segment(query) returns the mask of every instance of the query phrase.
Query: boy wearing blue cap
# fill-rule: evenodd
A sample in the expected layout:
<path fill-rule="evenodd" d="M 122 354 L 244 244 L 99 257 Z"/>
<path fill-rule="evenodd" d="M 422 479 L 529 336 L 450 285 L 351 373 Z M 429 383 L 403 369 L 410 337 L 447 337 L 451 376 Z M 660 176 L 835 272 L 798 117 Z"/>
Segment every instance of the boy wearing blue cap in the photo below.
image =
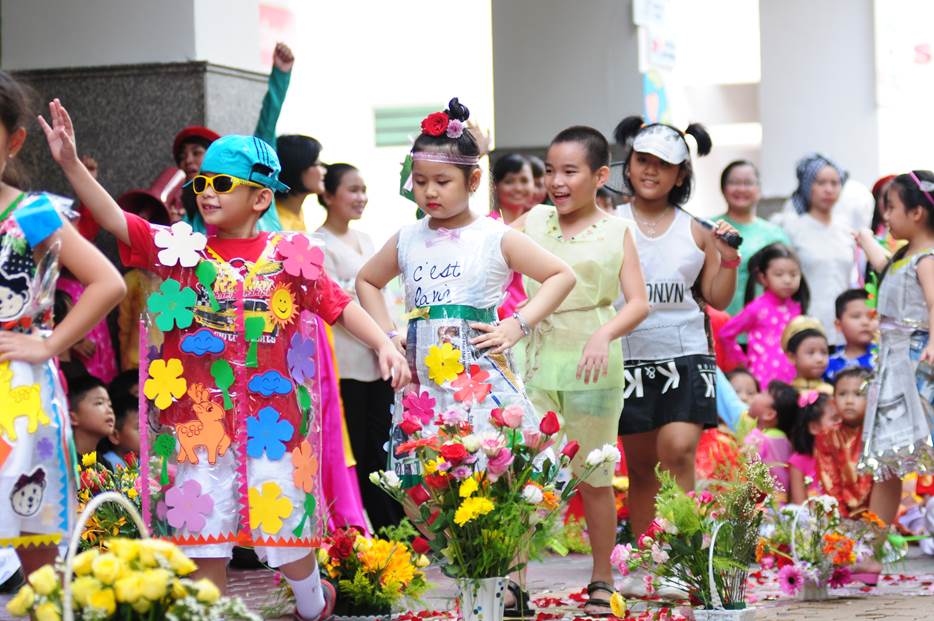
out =
<path fill-rule="evenodd" d="M 154 531 L 179 544 L 198 564 L 200 573 L 222 587 L 226 584 L 226 565 L 234 545 L 252 546 L 287 578 L 296 597 L 296 620 L 312 620 L 328 615 L 334 600 L 332 586 L 320 583 L 312 548 L 320 535 L 325 508 L 315 500 L 319 490 L 320 398 L 315 361 L 317 318 L 341 325 L 377 352 L 382 373 L 397 389 L 409 382 L 408 365 L 376 323 L 323 272 L 323 251 L 302 233 L 256 233 L 256 222 L 270 205 L 274 193 L 289 189 L 278 179 L 280 166 L 274 149 L 257 137 L 230 135 L 214 141 L 205 154 L 200 173 L 190 181 L 202 218 L 219 232 L 207 238 L 182 221 L 164 228 L 122 211 L 88 173 L 76 156 L 73 127 L 66 111 L 57 100 L 50 104 L 52 128 L 41 119 L 53 155 L 98 223 L 117 237 L 125 265 L 149 269 L 165 280 L 147 302 L 149 329 L 163 332 L 163 347 L 154 359 L 139 361 L 144 374 L 143 391 L 151 404 L 149 413 L 141 412 L 141 440 L 143 489 L 156 490 L 144 499 L 144 512 Z M 172 476 L 167 463 L 178 463 Z"/>

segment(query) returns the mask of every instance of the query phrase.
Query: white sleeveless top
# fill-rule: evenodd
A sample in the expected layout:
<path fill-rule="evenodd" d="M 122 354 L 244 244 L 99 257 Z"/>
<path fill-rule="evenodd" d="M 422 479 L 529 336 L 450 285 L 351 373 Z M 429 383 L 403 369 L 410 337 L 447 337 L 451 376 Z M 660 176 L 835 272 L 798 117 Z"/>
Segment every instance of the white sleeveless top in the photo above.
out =
<path fill-rule="evenodd" d="M 406 310 L 410 311 L 414 308 L 453 304 L 482 308 L 496 307 L 502 302 L 505 288 L 511 278 L 511 272 L 502 253 L 501 244 L 503 236 L 509 229 L 504 223 L 485 217 L 478 217 L 469 225 L 455 229 L 430 229 L 428 217 L 400 229 L 397 246 L 397 258 L 405 286 Z"/>
<path fill-rule="evenodd" d="M 674 219 L 666 232 L 655 238 L 646 237 L 637 226 L 632 227 L 647 288 L 650 311 L 649 316 L 629 334 L 621 339 L 624 358 L 627 362 L 638 360 L 656 360 L 689 355 L 710 354 L 705 328 L 705 318 L 691 291 L 704 265 L 705 253 L 697 246 L 692 233 L 692 218 L 677 208 Z M 634 220 L 630 205 L 623 205 L 618 208 L 620 216 Z M 622 295 L 615 305 L 619 308 L 625 300 Z"/>

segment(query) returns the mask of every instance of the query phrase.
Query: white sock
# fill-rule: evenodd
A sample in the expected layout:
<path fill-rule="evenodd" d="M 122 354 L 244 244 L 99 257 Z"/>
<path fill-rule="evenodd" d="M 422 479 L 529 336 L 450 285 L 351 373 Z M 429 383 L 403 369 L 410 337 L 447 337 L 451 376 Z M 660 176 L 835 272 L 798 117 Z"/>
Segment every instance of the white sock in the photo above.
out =
<path fill-rule="evenodd" d="M 318 618 L 325 608 L 325 602 L 319 574 L 316 566 L 314 571 L 305 579 L 297 580 L 293 580 L 286 577 L 295 597 L 296 605 L 296 610 L 301 617 L 311 620 Z"/>

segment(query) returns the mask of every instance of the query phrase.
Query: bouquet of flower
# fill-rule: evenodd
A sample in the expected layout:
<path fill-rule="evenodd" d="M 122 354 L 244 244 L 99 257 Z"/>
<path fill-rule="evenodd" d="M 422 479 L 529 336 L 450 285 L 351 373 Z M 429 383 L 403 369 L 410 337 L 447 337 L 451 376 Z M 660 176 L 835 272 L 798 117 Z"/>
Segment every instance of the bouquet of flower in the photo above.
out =
<path fill-rule="evenodd" d="M 159 619 L 182 621 L 223 618 L 228 621 L 237 620 L 260 621 L 259 617 L 248 612 L 241 600 L 222 597 L 217 587 L 207 579 L 193 581 L 185 577 L 196 569 L 196 565 L 171 543 L 159 540 L 136 540 L 113 538 L 106 541 L 106 552 L 94 548 L 77 555 L 73 564 L 75 576 L 64 576 L 64 567 L 47 565 L 29 575 L 28 582 L 7 604 L 7 610 L 15 616 L 44 621 L 56 621 L 61 618 L 63 607 L 63 579 L 70 580 L 76 619 L 82 621 L 137 621 Z"/>
<path fill-rule="evenodd" d="M 650 574 L 646 581 L 647 590 L 651 592 L 661 583 L 686 591 L 692 604 L 712 609 L 719 603 L 726 609 L 744 608 L 747 569 L 754 556 L 759 527 L 765 511 L 764 505 L 774 485 L 767 466 L 752 457 L 741 462 L 732 481 L 718 481 L 717 495 L 707 491 L 699 493 L 683 491 L 668 471 L 657 470 L 661 486 L 656 498 L 657 516 L 648 530 L 639 537 L 635 548 L 630 544 L 616 546 L 611 556 L 612 564 L 625 575 L 638 568 L 646 569 Z M 716 531 L 713 559 L 715 592 L 711 590 L 709 575 L 710 549 Z"/>
<path fill-rule="evenodd" d="M 831 496 L 823 495 L 810 498 L 806 505 L 799 507 L 789 506 L 783 508 L 774 514 L 774 521 L 768 528 L 770 536 L 759 541 L 756 551 L 757 560 L 766 568 L 778 565 L 779 569 L 778 578 L 782 591 L 790 595 L 796 595 L 808 584 L 820 589 L 841 587 L 850 581 L 850 568 L 857 560 L 857 542 L 841 521 L 837 499 Z M 867 527 L 875 528 L 874 524 L 867 523 Z"/>
<path fill-rule="evenodd" d="M 92 452 L 82 456 L 81 463 L 78 467 L 78 513 L 83 512 L 88 502 L 95 496 L 103 492 L 111 491 L 121 493 L 134 504 L 139 512 L 141 509 L 139 467 L 138 460 L 132 452 L 126 456 L 126 467 L 118 465 L 113 472 L 98 462 L 96 452 Z M 90 518 L 81 536 L 80 550 L 86 550 L 93 547 L 103 548 L 108 537 L 138 538 L 140 534 L 134 522 L 120 505 L 105 502 Z"/>
<path fill-rule="evenodd" d="M 573 493 L 580 480 L 566 477 L 566 467 L 580 448 L 576 442 L 569 442 L 557 456 L 551 451 L 560 428 L 558 416 L 550 411 L 542 419 L 538 430 L 520 430 L 524 410 L 511 405 L 491 411 L 493 430 L 475 435 L 464 409 L 453 409 L 437 415 L 437 433 L 423 434 L 420 419 L 407 413 L 402 424 L 409 440 L 396 447 L 396 456 L 406 456 L 422 475 L 405 482 L 393 471 L 372 473 L 371 480 L 400 502 L 416 509 L 419 516 L 416 522 L 432 533 L 431 548 L 437 555 L 445 572 L 453 578 L 470 580 L 504 576 L 522 567 L 529 556 L 533 558 L 554 540 L 553 529 L 559 509 Z M 584 478 L 600 465 L 618 462 L 621 456 L 615 446 L 608 445 L 587 455 Z M 413 402 L 409 410 L 417 410 L 426 422 L 433 418 L 432 406 L 418 409 Z"/>
<path fill-rule="evenodd" d="M 338 592 L 338 606 L 345 606 L 347 610 L 336 612 L 367 611 L 388 612 L 393 605 L 404 599 L 417 600 L 429 586 L 421 569 L 429 565 L 429 560 L 423 555 L 416 553 L 409 543 L 389 539 L 365 537 L 352 528 L 338 530 L 326 537 L 318 553 L 319 566 L 336 583 Z"/>

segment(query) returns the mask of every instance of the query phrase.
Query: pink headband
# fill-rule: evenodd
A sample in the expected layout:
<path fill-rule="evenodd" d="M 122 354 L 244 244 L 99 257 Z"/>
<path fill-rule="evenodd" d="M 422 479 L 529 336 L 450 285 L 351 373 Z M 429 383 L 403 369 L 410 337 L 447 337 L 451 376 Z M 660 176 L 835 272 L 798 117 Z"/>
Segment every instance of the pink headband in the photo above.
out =
<path fill-rule="evenodd" d="M 418 151 L 411 154 L 414 161 L 418 160 L 469 166 L 473 166 L 479 163 L 479 156 L 465 156 L 457 154 L 453 154 L 441 151 Z"/>
<path fill-rule="evenodd" d="M 922 192 L 926 198 L 929 203 L 934 207 L 934 197 L 926 190 L 925 190 L 921 180 L 917 177 L 913 171 L 909 171 L 909 175 L 914 181 L 918 187 Z"/>
<path fill-rule="evenodd" d="M 816 390 L 810 390 L 800 394 L 798 400 L 798 404 L 799 408 L 804 408 L 810 405 L 813 405 L 818 399 L 820 393 Z"/>

